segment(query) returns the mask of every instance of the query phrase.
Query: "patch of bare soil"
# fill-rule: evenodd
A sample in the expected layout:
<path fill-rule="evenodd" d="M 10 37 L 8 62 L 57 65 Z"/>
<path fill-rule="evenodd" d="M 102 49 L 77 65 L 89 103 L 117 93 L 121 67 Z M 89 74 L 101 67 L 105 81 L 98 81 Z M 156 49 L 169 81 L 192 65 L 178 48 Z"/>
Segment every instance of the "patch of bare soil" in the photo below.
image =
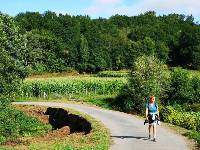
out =
<path fill-rule="evenodd" d="M 89 122 L 85 123 L 85 119 L 76 115 L 71 114 L 67 114 L 69 113 L 63 109 L 59 108 L 51 108 L 36 106 L 31 106 L 19 105 L 14 107 L 17 109 L 24 112 L 30 116 L 35 117 L 40 121 L 45 124 L 51 124 L 53 129 L 46 134 L 38 137 L 31 137 L 21 138 L 10 140 L 7 142 L 3 144 L 3 146 L 8 147 L 12 147 L 22 145 L 27 146 L 31 144 L 32 143 L 44 142 L 46 141 L 51 142 L 57 139 L 62 139 L 70 135 L 71 133 L 84 136 L 84 134 L 86 134 L 90 133 L 91 128 L 91 124 Z M 83 129 L 87 127 L 90 127 L 87 129 Z M 58 127 L 56 125 L 62 125 Z M 51 112 L 47 111 L 51 110 Z M 63 113 L 64 111 L 64 115 L 63 117 Z"/>

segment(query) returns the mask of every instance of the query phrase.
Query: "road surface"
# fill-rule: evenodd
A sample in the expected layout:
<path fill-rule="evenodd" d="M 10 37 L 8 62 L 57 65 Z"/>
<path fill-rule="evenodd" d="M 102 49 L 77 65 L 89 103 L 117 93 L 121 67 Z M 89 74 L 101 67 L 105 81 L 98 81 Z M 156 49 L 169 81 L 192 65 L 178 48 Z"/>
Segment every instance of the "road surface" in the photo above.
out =
<path fill-rule="evenodd" d="M 100 121 L 109 129 L 110 129 L 112 139 L 114 141 L 110 148 L 112 150 L 185 150 L 189 149 L 187 145 L 187 143 L 184 137 L 173 132 L 169 129 L 165 127 L 161 126 L 163 125 L 157 127 L 158 133 L 157 138 L 157 142 L 152 142 L 154 141 L 147 139 L 148 135 L 147 128 L 149 126 L 143 124 L 144 120 L 140 119 L 136 116 L 120 112 L 115 111 L 96 108 L 89 106 L 77 104 L 60 103 L 50 102 L 15 102 L 14 104 L 38 105 L 54 107 L 62 107 L 71 108 L 81 112 L 83 112 L 95 118 Z"/>

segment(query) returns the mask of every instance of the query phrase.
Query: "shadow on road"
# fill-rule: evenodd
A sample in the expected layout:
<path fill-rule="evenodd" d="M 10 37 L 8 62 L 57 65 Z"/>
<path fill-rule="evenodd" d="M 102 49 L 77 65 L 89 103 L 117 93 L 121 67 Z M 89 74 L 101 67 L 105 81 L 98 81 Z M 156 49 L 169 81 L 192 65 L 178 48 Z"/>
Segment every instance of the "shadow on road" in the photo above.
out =
<path fill-rule="evenodd" d="M 148 140 L 148 137 L 144 137 L 132 136 L 110 136 L 113 138 L 118 138 L 123 139 L 132 138 L 137 139 Z"/>

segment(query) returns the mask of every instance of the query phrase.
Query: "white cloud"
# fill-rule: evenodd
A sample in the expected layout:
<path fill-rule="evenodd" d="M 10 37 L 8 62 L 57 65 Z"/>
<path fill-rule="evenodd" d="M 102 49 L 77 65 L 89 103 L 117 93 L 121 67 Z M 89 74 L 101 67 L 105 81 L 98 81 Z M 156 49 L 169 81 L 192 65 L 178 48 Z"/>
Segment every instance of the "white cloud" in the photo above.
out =
<path fill-rule="evenodd" d="M 189 15 L 193 14 L 192 15 L 196 17 L 200 17 L 200 4 L 199 0 L 141 0 L 137 2 L 137 3 L 133 0 L 132 4 L 128 5 L 124 4 L 125 0 L 94 0 L 90 7 L 85 10 L 86 14 L 88 14 L 92 16 L 103 16 L 108 17 L 116 14 L 127 15 L 131 16 L 132 15 L 137 15 L 143 13 L 147 11 L 152 10 L 156 11 L 159 15 L 160 14 L 179 13 Z"/>

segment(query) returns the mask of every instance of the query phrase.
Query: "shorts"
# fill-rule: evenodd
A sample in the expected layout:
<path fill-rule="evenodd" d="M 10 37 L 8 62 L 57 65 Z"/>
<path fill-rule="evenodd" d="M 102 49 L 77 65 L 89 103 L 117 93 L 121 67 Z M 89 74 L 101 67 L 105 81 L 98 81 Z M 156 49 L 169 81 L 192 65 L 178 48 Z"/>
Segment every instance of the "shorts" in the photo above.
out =
<path fill-rule="evenodd" d="M 150 114 L 148 114 L 148 119 L 149 123 L 148 121 L 149 125 L 156 125 L 157 124 L 157 120 L 158 116 L 157 114 L 153 114 L 156 116 L 154 116 Z"/>

